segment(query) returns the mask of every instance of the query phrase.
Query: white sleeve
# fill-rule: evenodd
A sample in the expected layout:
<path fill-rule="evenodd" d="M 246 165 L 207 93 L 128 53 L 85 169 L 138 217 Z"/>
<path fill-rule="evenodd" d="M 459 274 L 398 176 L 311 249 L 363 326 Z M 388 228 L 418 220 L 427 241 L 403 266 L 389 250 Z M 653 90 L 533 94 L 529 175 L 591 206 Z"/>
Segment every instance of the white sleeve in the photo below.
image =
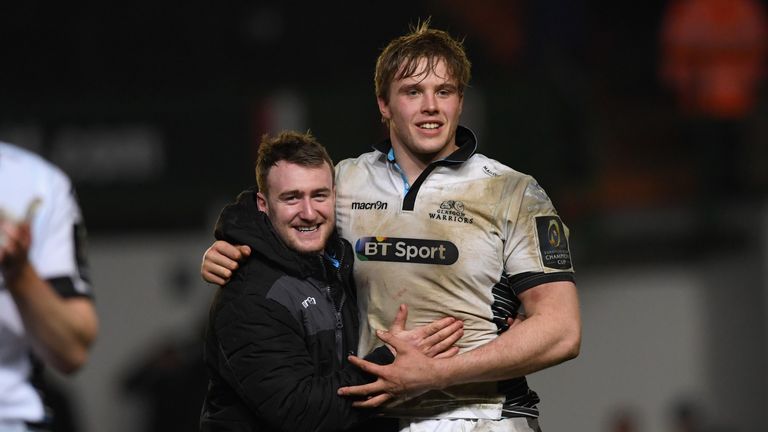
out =
<path fill-rule="evenodd" d="M 46 190 L 40 207 L 32 222 L 32 245 L 30 253 L 30 260 L 41 278 L 48 280 L 61 296 L 91 296 L 91 290 L 85 256 L 85 235 L 82 217 L 72 185 L 64 173 L 54 172 L 47 179 Z"/>
<path fill-rule="evenodd" d="M 547 273 L 574 272 L 569 247 L 569 231 L 561 220 L 548 196 L 533 178 L 527 176 L 527 179 L 518 183 L 513 193 L 507 194 L 510 198 L 504 254 L 506 272 L 510 275 L 514 275 L 526 272 Z"/>

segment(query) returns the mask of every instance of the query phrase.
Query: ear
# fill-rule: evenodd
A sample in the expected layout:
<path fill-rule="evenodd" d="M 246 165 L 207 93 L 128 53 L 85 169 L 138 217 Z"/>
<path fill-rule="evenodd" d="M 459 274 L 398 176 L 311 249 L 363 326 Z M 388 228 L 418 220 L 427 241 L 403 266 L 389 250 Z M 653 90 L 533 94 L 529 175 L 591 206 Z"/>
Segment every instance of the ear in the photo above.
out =
<path fill-rule="evenodd" d="M 268 206 L 266 198 L 262 192 L 257 192 L 256 200 L 258 209 L 263 212 L 267 212 L 268 210 Z"/>
<path fill-rule="evenodd" d="M 383 120 L 389 120 L 391 119 L 390 112 L 388 105 L 388 104 L 383 98 L 379 97 L 377 97 L 377 103 Z"/>

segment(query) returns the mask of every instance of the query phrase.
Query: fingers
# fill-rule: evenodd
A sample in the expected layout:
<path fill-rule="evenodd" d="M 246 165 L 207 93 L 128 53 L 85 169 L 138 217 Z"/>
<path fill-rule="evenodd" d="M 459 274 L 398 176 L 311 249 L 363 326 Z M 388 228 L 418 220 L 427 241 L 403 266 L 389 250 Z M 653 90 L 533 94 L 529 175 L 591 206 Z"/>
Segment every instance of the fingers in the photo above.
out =
<path fill-rule="evenodd" d="M 370 362 L 356 356 L 347 356 L 350 363 L 367 373 L 375 375 L 380 376 L 383 366 Z"/>
<path fill-rule="evenodd" d="M 405 325 L 407 318 L 407 305 L 401 304 L 398 309 L 396 316 L 392 323 L 390 327 L 390 332 L 396 332 L 405 330 Z"/>
<path fill-rule="evenodd" d="M 459 353 L 459 349 L 457 346 L 453 346 L 442 352 L 434 356 L 434 358 L 439 359 L 449 358 L 454 356 L 458 354 Z"/>
<path fill-rule="evenodd" d="M 213 263 L 226 268 L 230 270 L 234 270 L 238 268 L 238 261 L 244 258 L 240 248 L 223 241 L 216 241 L 206 252 L 206 260 L 210 259 Z"/>
<path fill-rule="evenodd" d="M 452 317 L 445 317 L 438 320 L 432 322 L 426 325 L 419 329 L 422 337 L 426 339 L 427 338 L 454 324 L 457 320 Z"/>
<path fill-rule="evenodd" d="M 207 270 L 203 270 L 201 273 L 203 280 L 209 283 L 217 285 L 224 285 L 226 284 L 228 280 L 220 277 Z"/>
<path fill-rule="evenodd" d="M 250 255 L 250 247 L 243 245 L 235 246 L 223 241 L 216 241 L 205 252 L 201 266 L 201 275 L 205 281 L 219 285 L 223 285 L 227 283 L 232 276 L 232 272 L 239 267 L 238 260 L 241 260 Z"/>
<path fill-rule="evenodd" d="M 380 330 L 377 330 L 376 333 L 377 337 L 383 342 L 395 348 L 395 350 L 399 352 L 406 347 L 409 346 L 406 341 L 404 341 L 394 336 L 392 333 Z"/>
<path fill-rule="evenodd" d="M 521 313 L 517 313 L 515 317 L 508 317 L 507 319 L 507 323 L 510 328 L 521 323 L 522 322 L 527 318 L 525 314 Z"/>
<path fill-rule="evenodd" d="M 8 266 L 15 267 L 19 266 L 26 262 L 31 240 L 30 223 L 23 222 L 18 224 L 5 220 L 0 222 L 0 238 L 2 241 L 0 244 L 0 260 L 7 270 Z"/>
<path fill-rule="evenodd" d="M 386 382 L 380 378 L 373 382 L 362 385 L 342 387 L 337 390 L 337 394 L 341 396 L 366 396 L 373 394 L 383 393 L 386 389 Z M 350 361 L 354 363 L 357 361 L 365 361 L 354 356 L 350 356 Z M 351 358 L 354 357 L 355 361 Z"/>
<path fill-rule="evenodd" d="M 5 221 L 0 223 L 0 231 L 2 232 L 3 242 L 2 246 L 6 249 L 6 253 L 10 255 L 15 255 L 22 252 L 26 252 L 31 242 L 31 238 L 30 227 L 28 223 L 22 223 L 18 224 Z"/>
<path fill-rule="evenodd" d="M 232 270 L 229 269 L 209 259 L 208 252 L 206 255 L 201 266 L 201 275 L 205 281 L 213 284 L 222 285 L 226 284 L 232 275 Z"/>
<path fill-rule="evenodd" d="M 243 257 L 249 257 L 251 253 L 251 249 L 249 246 L 245 245 L 239 245 L 237 247 Z"/>
<path fill-rule="evenodd" d="M 1 208 L 0 211 L 0 262 L 2 262 L 5 256 L 10 254 L 14 246 L 14 224 L 6 218 Z"/>
<path fill-rule="evenodd" d="M 392 395 L 387 393 L 383 393 L 376 396 L 371 397 L 363 401 L 357 401 L 352 403 L 353 407 L 362 408 L 375 408 L 380 406 L 389 400 L 392 399 Z"/>
<path fill-rule="evenodd" d="M 27 223 L 31 223 L 35 216 L 42 203 L 42 199 L 36 196 L 28 205 L 25 215 L 23 220 Z"/>
<path fill-rule="evenodd" d="M 456 343 L 458 342 L 463 335 L 463 321 L 456 321 L 433 335 L 425 339 L 422 349 L 425 355 L 432 357 L 452 347 Z"/>
<path fill-rule="evenodd" d="M 382 386 L 379 380 L 375 382 L 371 383 L 362 385 L 342 387 L 337 390 L 337 394 L 341 396 L 360 396 L 365 397 L 371 394 L 376 394 L 382 392 Z"/>
<path fill-rule="evenodd" d="M 443 327 L 440 327 L 438 331 L 435 332 L 429 336 L 425 337 L 422 345 L 427 348 L 428 348 L 437 344 L 441 341 L 458 332 L 463 332 L 463 321 L 455 320 Z"/>
<path fill-rule="evenodd" d="M 3 262 L 3 259 L 8 252 L 11 247 L 10 245 L 11 241 L 8 236 L 7 231 L 10 224 L 8 224 L 2 219 L 0 219 L 0 262 Z"/>
<path fill-rule="evenodd" d="M 234 245 L 222 240 L 217 240 L 210 248 L 214 250 L 224 258 L 228 260 L 235 261 L 239 261 L 250 254 L 250 247 L 243 245 Z"/>

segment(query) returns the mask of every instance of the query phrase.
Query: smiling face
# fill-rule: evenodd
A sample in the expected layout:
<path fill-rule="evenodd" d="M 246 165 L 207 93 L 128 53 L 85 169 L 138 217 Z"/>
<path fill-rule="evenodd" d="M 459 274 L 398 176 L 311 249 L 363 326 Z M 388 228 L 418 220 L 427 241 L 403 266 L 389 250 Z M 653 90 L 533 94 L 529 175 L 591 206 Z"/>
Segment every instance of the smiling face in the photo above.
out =
<path fill-rule="evenodd" d="M 327 163 L 317 166 L 305 166 L 281 160 L 269 169 L 266 180 L 267 184 L 266 193 L 258 192 L 257 203 L 259 209 L 267 214 L 278 235 L 289 248 L 303 254 L 321 253 L 334 228 L 335 222 L 335 192 L 331 167 Z"/>
<path fill-rule="evenodd" d="M 455 136 L 462 107 L 463 99 L 459 91 L 457 81 L 449 75 L 444 60 L 438 60 L 431 68 L 427 58 L 421 58 L 413 75 L 393 81 L 389 87 L 388 100 L 377 98 L 379 108 L 383 118 L 389 125 L 390 137 L 397 159 L 404 157 L 418 160 L 425 164 L 444 158 L 456 150 Z"/>

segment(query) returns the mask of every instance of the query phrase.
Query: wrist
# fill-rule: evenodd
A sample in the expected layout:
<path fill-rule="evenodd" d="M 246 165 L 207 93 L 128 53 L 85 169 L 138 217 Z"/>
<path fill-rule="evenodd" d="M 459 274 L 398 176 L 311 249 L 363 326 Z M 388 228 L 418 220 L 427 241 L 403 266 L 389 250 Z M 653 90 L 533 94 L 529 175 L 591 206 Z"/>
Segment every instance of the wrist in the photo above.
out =
<path fill-rule="evenodd" d="M 6 287 L 12 292 L 17 291 L 19 286 L 23 285 L 22 281 L 34 272 L 34 270 L 28 260 L 24 260 L 23 262 L 7 263 L 3 263 L 1 270 L 2 270 L 2 274 Z"/>
<path fill-rule="evenodd" d="M 433 390 L 442 390 L 452 385 L 451 380 L 450 364 L 452 359 L 436 359 L 432 367 L 433 381 L 431 386 Z"/>

